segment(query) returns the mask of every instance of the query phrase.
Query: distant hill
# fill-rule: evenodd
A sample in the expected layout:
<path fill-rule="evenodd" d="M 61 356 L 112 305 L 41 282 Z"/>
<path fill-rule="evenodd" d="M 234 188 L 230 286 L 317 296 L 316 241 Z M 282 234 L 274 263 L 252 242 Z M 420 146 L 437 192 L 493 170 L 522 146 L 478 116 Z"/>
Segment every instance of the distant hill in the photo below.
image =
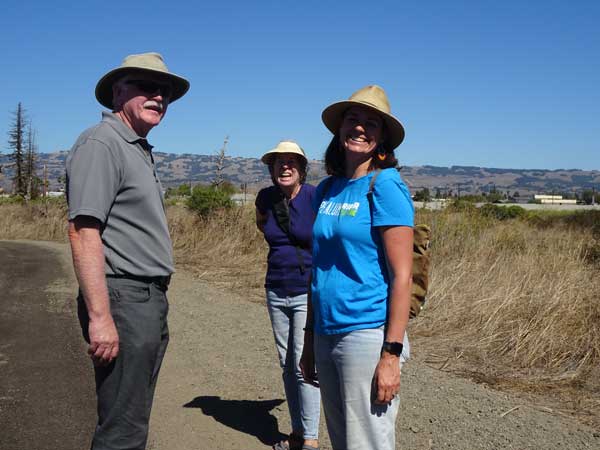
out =
<path fill-rule="evenodd" d="M 537 193 L 553 193 L 578 192 L 588 189 L 600 190 L 600 171 L 586 171 L 574 169 L 561 170 L 499 169 L 468 166 L 436 167 L 437 166 L 421 166 L 403 167 L 401 171 L 402 176 L 413 192 L 427 186 L 433 194 L 437 188 L 444 192 L 474 193 L 496 189 L 513 194 L 516 190 L 522 196 Z M 183 183 L 209 183 L 214 179 L 217 157 L 213 155 L 183 154 L 173 154 L 156 152 L 155 159 L 160 177 L 165 187 L 177 186 Z M 246 182 L 250 190 L 256 190 L 271 183 L 269 174 L 265 165 L 258 158 L 227 157 L 224 169 L 224 177 L 236 186 Z M 67 151 L 38 155 L 39 174 L 43 177 L 42 168 L 45 164 L 51 191 L 61 189 Z M 10 162 L 7 154 L 0 154 L 0 166 L 5 166 L 0 176 L 0 187 L 9 192 L 12 188 L 13 167 L 6 167 Z M 325 176 L 323 161 L 311 160 L 309 167 L 309 182 L 316 182 Z"/>

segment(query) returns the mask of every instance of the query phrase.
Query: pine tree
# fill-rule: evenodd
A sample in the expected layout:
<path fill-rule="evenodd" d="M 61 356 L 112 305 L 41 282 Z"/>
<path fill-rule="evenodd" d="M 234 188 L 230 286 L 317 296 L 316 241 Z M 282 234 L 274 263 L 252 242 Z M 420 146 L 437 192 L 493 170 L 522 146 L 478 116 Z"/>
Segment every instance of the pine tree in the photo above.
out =
<path fill-rule="evenodd" d="M 25 111 L 20 102 L 19 102 L 16 111 L 13 113 L 14 117 L 12 125 L 9 131 L 9 139 L 8 141 L 9 147 L 12 151 L 10 157 L 12 160 L 15 167 L 15 174 L 13 178 L 14 192 L 17 195 L 25 196 L 27 193 L 27 180 L 24 171 L 24 163 L 25 159 L 24 150 L 24 137 L 26 120 L 25 115 Z"/>

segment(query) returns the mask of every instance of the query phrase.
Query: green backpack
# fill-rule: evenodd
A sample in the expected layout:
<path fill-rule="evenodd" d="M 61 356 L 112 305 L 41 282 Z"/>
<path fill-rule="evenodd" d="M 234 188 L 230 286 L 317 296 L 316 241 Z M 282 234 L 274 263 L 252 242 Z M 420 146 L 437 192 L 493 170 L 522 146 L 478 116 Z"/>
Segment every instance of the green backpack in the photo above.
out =
<path fill-rule="evenodd" d="M 430 248 L 431 230 L 429 226 L 425 224 L 418 224 L 413 227 L 414 237 L 413 249 L 412 282 L 410 313 L 410 319 L 418 316 L 425 304 L 429 283 L 430 255 Z M 375 182 L 381 170 L 377 169 L 371 179 L 367 196 L 371 208 L 373 190 Z M 333 178 L 329 177 L 325 182 L 322 195 L 324 197 L 332 184 Z"/>

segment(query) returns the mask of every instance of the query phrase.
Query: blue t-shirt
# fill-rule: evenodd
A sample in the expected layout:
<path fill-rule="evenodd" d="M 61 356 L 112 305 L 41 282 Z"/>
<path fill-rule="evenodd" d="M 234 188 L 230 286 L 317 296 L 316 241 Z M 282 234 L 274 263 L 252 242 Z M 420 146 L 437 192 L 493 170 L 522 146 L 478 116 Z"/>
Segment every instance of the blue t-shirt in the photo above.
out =
<path fill-rule="evenodd" d="M 314 186 L 304 183 L 297 195 L 289 202 L 290 226 L 290 233 L 293 237 L 296 244 L 300 246 L 300 254 L 304 264 L 305 272 L 301 273 L 297 252 L 294 245 L 278 224 L 273 213 L 273 191 L 278 188 L 273 186 L 263 189 L 258 193 L 255 204 L 261 214 L 266 214 L 267 218 L 263 231 L 266 240 L 269 245 L 268 266 L 265 281 L 265 288 L 282 290 L 285 295 L 293 296 L 308 293 L 308 280 L 312 265 L 312 226 L 315 216 L 312 206 L 315 190 Z"/>
<path fill-rule="evenodd" d="M 383 245 L 378 226 L 413 226 L 414 210 L 410 194 L 396 169 L 385 169 L 380 172 L 374 184 L 371 206 L 367 195 L 373 172 L 358 179 L 334 177 L 329 181 L 323 181 L 317 188 L 313 205 L 317 215 L 313 228 L 313 245 L 312 298 L 315 332 L 328 335 L 343 333 L 360 329 L 376 328 L 385 324 L 387 313 L 388 285 L 388 275 Z M 330 186 L 323 197 L 325 185 Z"/>

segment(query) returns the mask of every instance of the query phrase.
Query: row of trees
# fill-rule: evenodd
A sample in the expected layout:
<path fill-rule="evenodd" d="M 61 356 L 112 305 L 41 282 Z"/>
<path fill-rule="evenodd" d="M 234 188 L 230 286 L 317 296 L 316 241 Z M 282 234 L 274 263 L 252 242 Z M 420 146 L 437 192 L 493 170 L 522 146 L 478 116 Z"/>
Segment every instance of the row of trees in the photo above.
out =
<path fill-rule="evenodd" d="M 0 174 L 5 167 L 14 167 L 13 186 L 13 190 L 14 194 L 26 198 L 33 199 L 39 196 L 42 185 L 42 181 L 37 175 L 37 155 L 38 151 L 36 139 L 36 134 L 31 121 L 27 118 L 25 110 L 19 101 L 16 109 L 13 113 L 13 119 L 8 134 L 8 146 L 11 152 L 9 156 L 11 163 L 4 167 L 0 166 Z"/>
<path fill-rule="evenodd" d="M 427 202 L 436 199 L 459 198 L 459 197 L 468 201 L 479 202 L 495 202 L 509 197 L 508 193 L 505 195 L 499 191 L 493 190 L 489 192 L 483 192 L 480 194 L 466 194 L 463 190 L 462 194 L 457 189 L 456 193 L 453 189 L 446 189 L 442 192 L 441 188 L 436 188 L 434 194 L 431 193 L 430 189 L 425 187 L 415 192 L 413 200 Z M 516 192 L 513 194 L 518 197 L 520 193 Z"/>
<path fill-rule="evenodd" d="M 482 192 L 478 194 L 466 194 L 463 192 L 460 196 L 451 189 L 447 190 L 443 193 L 437 187 L 434 196 L 428 188 L 423 188 L 416 191 L 414 195 L 414 200 L 417 201 L 429 202 L 435 199 L 446 198 L 459 198 L 466 201 L 486 203 L 496 203 L 505 201 L 512 202 L 518 201 L 521 197 L 519 191 L 514 191 L 512 194 L 508 191 L 503 191 L 493 188 L 488 192 Z M 576 199 L 578 203 L 591 204 L 600 204 L 600 192 L 590 189 L 579 192 L 553 192 L 552 195 L 561 195 L 563 199 Z M 534 201 L 531 197 L 528 202 Z"/>

